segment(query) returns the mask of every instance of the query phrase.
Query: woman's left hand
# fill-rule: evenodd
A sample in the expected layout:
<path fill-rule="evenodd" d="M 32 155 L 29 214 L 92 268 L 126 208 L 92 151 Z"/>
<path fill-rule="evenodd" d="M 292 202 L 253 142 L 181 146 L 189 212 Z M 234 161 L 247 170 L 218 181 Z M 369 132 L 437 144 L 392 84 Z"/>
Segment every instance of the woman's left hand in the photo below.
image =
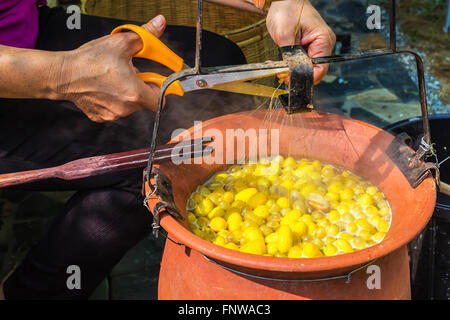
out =
<path fill-rule="evenodd" d="M 268 11 L 266 22 L 269 34 L 278 46 L 286 46 L 297 44 L 304 46 L 310 58 L 328 56 L 332 54 L 336 40 L 335 34 L 308 0 L 284 0 L 282 1 L 276 1 L 272 2 Z M 322 64 L 318 65 L 314 65 L 314 83 L 318 84 L 328 71 L 328 64 Z M 300 24 L 297 36 L 294 38 L 300 14 Z M 262 1 L 257 1 L 261 6 Z"/>

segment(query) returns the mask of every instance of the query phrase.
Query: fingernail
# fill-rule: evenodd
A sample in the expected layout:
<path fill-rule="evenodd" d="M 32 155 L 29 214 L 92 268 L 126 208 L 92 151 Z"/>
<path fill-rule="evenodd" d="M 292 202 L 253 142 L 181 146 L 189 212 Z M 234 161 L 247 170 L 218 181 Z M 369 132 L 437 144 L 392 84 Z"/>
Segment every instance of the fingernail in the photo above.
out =
<path fill-rule="evenodd" d="M 160 28 L 164 25 L 164 19 L 162 15 L 159 15 L 154 18 L 153 18 L 151 22 L 154 27 L 159 29 Z"/>
<path fill-rule="evenodd" d="M 264 8 L 265 0 L 254 0 L 254 2 L 253 0 L 254 4 L 257 8 L 262 9 Z"/>

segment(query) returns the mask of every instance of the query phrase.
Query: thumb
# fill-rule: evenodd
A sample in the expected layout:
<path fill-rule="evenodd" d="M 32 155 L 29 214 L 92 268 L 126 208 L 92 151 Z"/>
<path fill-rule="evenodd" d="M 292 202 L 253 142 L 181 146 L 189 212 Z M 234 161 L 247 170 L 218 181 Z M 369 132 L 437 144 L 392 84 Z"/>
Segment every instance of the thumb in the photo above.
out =
<path fill-rule="evenodd" d="M 148 22 L 146 24 L 142 25 L 143 28 L 150 32 L 157 37 L 160 37 L 163 33 L 165 29 L 166 25 L 166 21 L 164 16 L 162 15 L 158 15 Z"/>

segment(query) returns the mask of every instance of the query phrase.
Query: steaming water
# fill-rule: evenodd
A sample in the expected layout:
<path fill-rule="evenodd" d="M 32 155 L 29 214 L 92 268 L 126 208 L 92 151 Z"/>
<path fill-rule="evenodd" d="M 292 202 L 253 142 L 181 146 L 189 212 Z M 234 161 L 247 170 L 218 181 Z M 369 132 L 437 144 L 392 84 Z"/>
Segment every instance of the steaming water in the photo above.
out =
<path fill-rule="evenodd" d="M 308 123 L 308 119 L 303 116 L 303 114 L 287 114 L 284 109 L 280 101 L 274 97 L 263 99 L 263 101 L 253 110 L 253 112 L 264 109 L 266 110 L 263 120 L 259 127 L 263 129 L 271 130 L 272 129 L 278 129 L 281 137 L 283 136 L 283 129 L 289 127 L 300 127 L 312 126 Z M 336 130 L 336 134 L 341 135 L 341 141 L 346 141 L 348 145 L 347 152 L 357 153 L 357 149 L 349 137 L 345 127 L 339 120 L 334 123 L 323 123 L 323 126 L 328 127 L 325 129 Z M 295 144 L 289 141 L 287 142 L 288 148 L 288 153 L 283 156 L 289 156 L 296 153 L 294 149 L 292 149 Z M 308 137 L 308 139 L 314 139 L 314 137 Z M 297 139 L 300 137 L 291 137 Z M 317 139 L 321 139 L 318 136 Z"/>
<path fill-rule="evenodd" d="M 304 119 L 301 115 L 297 114 L 292 114 L 290 115 L 285 112 L 279 100 L 275 96 L 275 89 L 274 94 L 271 98 L 267 98 L 263 100 L 261 104 L 257 106 L 253 112 L 266 108 L 266 112 L 260 128 L 269 130 L 273 129 L 278 129 L 281 135 L 284 127 L 300 127 L 304 125 Z M 289 143 L 288 152 L 289 153 L 284 156 L 288 156 L 292 154 L 294 150 L 291 151 L 291 143 Z M 280 88 L 281 84 L 276 88 L 276 90 Z"/>

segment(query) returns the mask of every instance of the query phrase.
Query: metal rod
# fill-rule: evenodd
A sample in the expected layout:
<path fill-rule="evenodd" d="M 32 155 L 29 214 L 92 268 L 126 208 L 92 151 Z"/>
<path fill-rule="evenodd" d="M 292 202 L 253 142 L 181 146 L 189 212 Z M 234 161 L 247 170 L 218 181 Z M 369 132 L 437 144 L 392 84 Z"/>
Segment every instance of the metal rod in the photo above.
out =
<path fill-rule="evenodd" d="M 424 131 L 424 140 L 427 144 L 431 144 L 431 137 L 429 119 L 427 102 L 425 81 L 424 64 L 422 58 L 416 53 L 412 51 L 397 51 L 390 49 L 378 49 L 347 55 L 342 55 L 327 57 L 312 58 L 313 64 L 318 64 L 338 62 L 343 62 L 362 59 L 378 57 L 379 56 L 383 56 L 401 54 L 406 54 L 413 55 L 416 61 L 419 92 Z"/>
<path fill-rule="evenodd" d="M 426 143 L 431 145 L 431 138 L 428 111 L 426 95 L 425 79 L 424 70 L 424 65 L 422 60 L 420 56 L 416 54 L 414 54 L 416 61 L 418 77 L 418 81 L 420 97 L 420 101 L 421 105 L 423 121 L 424 133 L 424 138 Z"/>
<path fill-rule="evenodd" d="M 0 174 L 0 188 L 8 187 L 49 179 L 56 178 L 68 181 L 128 170 L 138 168 L 145 167 L 149 154 L 149 149 L 140 149 L 131 151 L 85 158 L 79 159 L 57 166 L 48 168 L 17 172 Z M 179 158 L 186 159 L 207 154 L 208 149 L 205 145 L 213 139 L 207 138 L 187 141 L 184 145 L 177 143 L 168 144 L 156 147 L 153 162 L 159 164 L 165 161 L 172 159 L 172 155 L 176 154 Z M 201 145 L 200 152 L 195 152 Z M 190 151 L 185 152 L 186 148 Z"/>
<path fill-rule="evenodd" d="M 396 4 L 395 0 L 390 0 L 390 49 L 394 51 L 398 50 L 397 49 L 396 32 Z"/>
<path fill-rule="evenodd" d="M 339 55 L 324 57 L 311 58 L 313 64 L 324 64 L 349 61 L 362 59 L 373 58 L 380 56 L 393 55 L 397 53 L 389 49 L 373 49 L 375 50 L 370 50 L 359 52 L 353 54 Z"/>
<path fill-rule="evenodd" d="M 153 125 L 153 134 L 151 138 L 150 152 L 147 164 L 146 173 L 145 178 L 151 189 L 153 184 L 150 184 L 153 165 L 156 146 L 157 138 L 160 122 L 163 105 L 165 93 L 170 84 L 187 76 L 195 74 L 195 68 L 190 69 L 185 69 L 179 72 L 169 75 L 163 83 L 160 88 L 158 100 L 158 104 L 156 112 L 155 119 Z"/>
<path fill-rule="evenodd" d="M 431 144 L 431 137 L 429 119 L 427 102 L 425 82 L 424 64 L 422 59 L 417 53 L 410 51 L 399 51 L 398 54 L 410 54 L 414 56 L 416 61 L 419 91 L 420 100 L 422 116 L 424 131 L 424 139 L 427 144 Z"/>
<path fill-rule="evenodd" d="M 203 1 L 201 0 L 197 0 L 197 10 L 196 31 L 196 43 L 195 64 L 195 68 L 196 74 L 200 74 L 201 72 L 201 50 L 202 44 L 201 40 L 202 36 L 202 17 Z"/>
<path fill-rule="evenodd" d="M 250 278 L 268 281 L 284 282 L 291 283 L 296 283 L 305 282 L 303 283 L 312 282 L 320 282 L 324 281 L 342 279 L 346 279 L 345 283 L 351 283 L 351 276 L 355 273 L 373 264 L 378 259 L 373 259 L 365 264 L 354 269 L 346 274 L 323 278 L 307 279 L 286 279 L 267 277 L 255 275 L 247 272 L 237 270 L 220 263 L 217 261 L 210 258 L 203 254 L 202 253 L 203 258 L 209 262 L 213 263 L 222 268 L 231 272 Z"/>

